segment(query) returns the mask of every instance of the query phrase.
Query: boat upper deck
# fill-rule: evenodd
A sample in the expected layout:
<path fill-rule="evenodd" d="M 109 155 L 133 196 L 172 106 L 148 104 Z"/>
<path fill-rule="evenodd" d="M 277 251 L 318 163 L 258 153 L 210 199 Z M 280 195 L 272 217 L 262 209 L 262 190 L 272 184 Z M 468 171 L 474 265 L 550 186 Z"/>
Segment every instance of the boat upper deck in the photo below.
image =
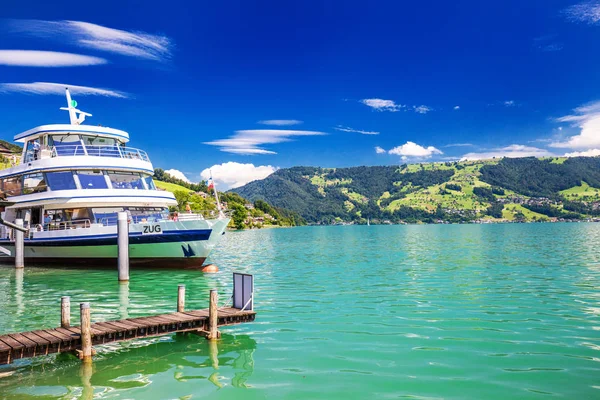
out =
<path fill-rule="evenodd" d="M 126 132 L 110 128 L 80 125 L 56 124 L 54 125 L 46 125 L 35 128 L 15 136 L 15 141 L 24 143 L 23 162 L 28 163 L 42 159 L 58 157 L 85 156 L 135 159 L 150 162 L 147 152 L 136 148 L 126 147 L 125 143 L 129 141 L 129 136 Z"/>
<path fill-rule="evenodd" d="M 24 162 L 31 162 L 41 159 L 57 157 L 80 156 L 109 157 L 114 158 L 134 159 L 151 162 L 146 152 L 140 149 L 130 147 L 126 147 L 118 144 L 110 145 L 86 145 L 81 141 L 75 142 L 59 143 L 55 142 L 53 145 L 41 146 L 38 152 L 33 149 L 27 149 L 23 157 Z"/>
<path fill-rule="evenodd" d="M 37 139 L 40 137 L 49 134 L 72 135 L 91 135 L 97 137 L 103 137 L 112 138 L 124 143 L 129 142 L 129 134 L 124 131 L 112 128 L 100 126 L 64 124 L 50 124 L 36 127 L 16 135 L 14 138 L 14 142 L 26 143 L 24 142 Z"/>

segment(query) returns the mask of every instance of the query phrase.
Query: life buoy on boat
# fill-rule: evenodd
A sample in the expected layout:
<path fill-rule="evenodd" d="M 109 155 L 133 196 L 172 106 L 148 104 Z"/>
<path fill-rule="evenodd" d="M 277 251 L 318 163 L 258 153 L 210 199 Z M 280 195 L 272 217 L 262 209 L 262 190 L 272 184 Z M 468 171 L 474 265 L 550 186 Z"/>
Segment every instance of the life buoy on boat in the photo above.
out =
<path fill-rule="evenodd" d="M 36 230 L 39 232 L 43 231 L 44 230 L 42 225 L 41 224 L 37 224 L 36 226 Z"/>

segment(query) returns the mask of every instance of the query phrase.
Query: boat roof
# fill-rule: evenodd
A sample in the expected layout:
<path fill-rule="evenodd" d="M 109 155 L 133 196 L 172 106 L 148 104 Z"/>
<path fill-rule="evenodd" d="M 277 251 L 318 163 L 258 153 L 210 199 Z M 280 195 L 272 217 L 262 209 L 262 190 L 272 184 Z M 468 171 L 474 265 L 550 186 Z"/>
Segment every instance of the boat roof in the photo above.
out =
<path fill-rule="evenodd" d="M 62 124 L 52 124 L 50 125 L 42 125 L 16 135 L 13 140 L 16 142 L 24 143 L 25 141 L 34 139 L 44 134 L 51 133 L 61 133 L 65 134 L 69 133 L 84 134 L 88 134 L 96 136 L 111 137 L 119 140 L 123 142 L 129 142 L 129 134 L 124 131 L 107 127 L 86 125 Z"/>

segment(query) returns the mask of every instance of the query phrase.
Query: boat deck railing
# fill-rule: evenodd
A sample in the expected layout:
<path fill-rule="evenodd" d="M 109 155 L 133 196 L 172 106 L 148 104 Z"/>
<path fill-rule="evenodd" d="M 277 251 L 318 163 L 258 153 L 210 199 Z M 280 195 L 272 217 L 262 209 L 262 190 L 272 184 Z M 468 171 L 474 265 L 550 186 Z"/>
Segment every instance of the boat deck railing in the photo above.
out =
<path fill-rule="evenodd" d="M 90 228 L 92 223 L 91 223 L 90 219 L 79 219 L 81 220 L 65 221 L 55 221 L 44 224 L 32 224 L 27 230 L 25 234 L 25 238 L 32 238 L 34 232 L 51 231 L 58 231 L 74 229 Z M 15 241 L 14 229 L 4 226 L 0 226 L 0 238 L 7 238 L 12 241 Z"/>
<path fill-rule="evenodd" d="M 129 217 L 129 222 L 135 224 L 152 223 L 166 221 L 189 221 L 198 220 L 215 219 L 221 217 L 228 217 L 230 211 L 222 211 L 220 215 L 218 210 L 203 210 L 191 213 L 172 212 L 167 215 L 166 214 L 154 215 L 133 215 Z M 105 226 L 113 226 L 117 225 L 117 215 L 112 215 L 107 217 L 103 217 L 98 220 L 99 223 Z"/>
<path fill-rule="evenodd" d="M 116 158 L 135 159 L 151 162 L 146 152 L 140 149 L 128 147 L 116 146 L 107 146 L 74 144 L 72 145 L 57 145 L 44 148 L 40 150 L 37 154 L 33 151 L 27 151 L 25 158 L 25 162 L 30 162 L 39 159 L 72 156 L 84 156 L 107 157 Z"/>
<path fill-rule="evenodd" d="M 185 213 L 173 212 L 166 215 L 134 215 L 130 217 L 129 223 L 132 224 L 156 223 L 166 221 L 188 221 L 212 219 L 230 217 L 230 210 L 221 211 L 213 210 L 205 210 L 192 213 Z M 91 219 L 84 218 L 68 221 L 54 221 L 44 224 L 32 224 L 25 234 L 25 238 L 31 238 L 34 232 L 49 231 L 58 231 L 74 229 L 90 228 L 94 224 Z M 106 226 L 117 226 L 117 215 L 111 216 L 99 218 L 96 223 Z M 14 241 L 14 230 L 2 225 L 0 228 L 0 238 Z"/>

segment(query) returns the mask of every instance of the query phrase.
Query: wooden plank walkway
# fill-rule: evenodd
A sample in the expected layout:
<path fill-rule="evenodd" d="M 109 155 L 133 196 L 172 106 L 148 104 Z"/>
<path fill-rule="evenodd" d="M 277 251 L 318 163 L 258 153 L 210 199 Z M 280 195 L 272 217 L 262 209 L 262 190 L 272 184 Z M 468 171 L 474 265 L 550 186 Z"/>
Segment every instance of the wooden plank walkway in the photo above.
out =
<path fill-rule="evenodd" d="M 163 335 L 175 332 L 207 332 L 209 328 L 209 309 L 189 311 L 112 321 L 91 323 L 92 345 L 97 345 L 126 340 Z M 53 353 L 70 352 L 81 349 L 81 336 L 79 327 L 70 327 L 68 328 L 55 328 L 8 334 L 0 336 L 0 364 L 8 364 L 17 359 L 39 356 Z M 225 326 L 254 321 L 256 315 L 255 311 L 242 311 L 236 308 L 224 307 L 218 309 L 218 326 Z"/>

